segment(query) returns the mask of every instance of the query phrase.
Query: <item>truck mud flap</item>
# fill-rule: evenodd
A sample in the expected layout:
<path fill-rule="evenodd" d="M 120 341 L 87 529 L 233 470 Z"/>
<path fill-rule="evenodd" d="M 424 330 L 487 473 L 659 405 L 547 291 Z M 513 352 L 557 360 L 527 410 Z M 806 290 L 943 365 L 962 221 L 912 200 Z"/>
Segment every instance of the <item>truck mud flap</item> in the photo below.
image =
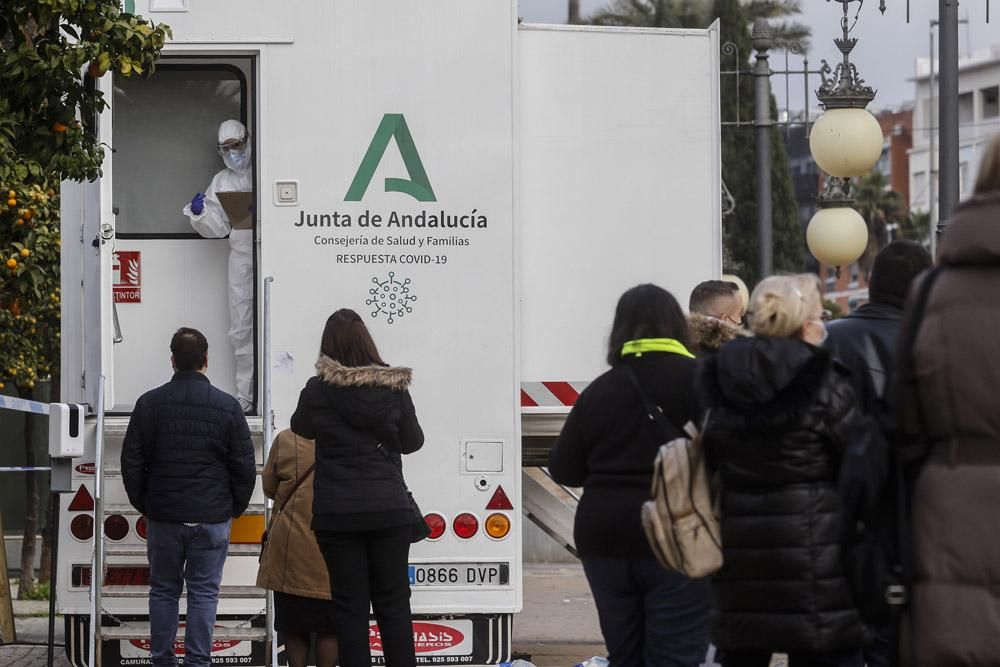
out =
<path fill-rule="evenodd" d="M 266 663 L 265 643 L 258 641 L 224 641 L 213 642 L 212 655 L 212 665 L 263 667 Z M 152 665 L 148 638 L 117 640 L 105 640 L 103 646 L 103 659 L 101 667 L 143 667 Z M 89 615 L 67 615 L 65 621 L 67 658 L 74 667 L 88 667 L 90 643 L 92 636 Z M 123 614 L 115 617 L 104 616 L 103 627 L 109 629 L 132 624 L 148 626 L 148 616 Z M 259 616 L 248 622 L 247 616 L 225 615 L 217 616 L 217 626 L 246 626 L 256 628 L 264 628 L 264 616 Z M 179 643 L 174 648 L 179 658 L 183 657 L 183 645 Z M 181 618 L 182 627 L 185 619 Z"/>
<path fill-rule="evenodd" d="M 417 665 L 494 665 L 510 660 L 511 652 L 512 618 L 510 614 L 475 614 L 446 616 L 415 615 L 413 620 L 414 640 Z M 369 633 L 373 665 L 385 665 L 381 650 L 381 640 L 375 620 L 372 618 Z"/>

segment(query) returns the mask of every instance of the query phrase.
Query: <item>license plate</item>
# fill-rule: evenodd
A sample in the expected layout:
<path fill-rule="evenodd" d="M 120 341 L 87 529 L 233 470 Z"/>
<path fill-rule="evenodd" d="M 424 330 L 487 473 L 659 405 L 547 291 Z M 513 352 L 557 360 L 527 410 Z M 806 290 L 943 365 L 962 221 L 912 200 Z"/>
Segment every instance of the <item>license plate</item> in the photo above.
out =
<path fill-rule="evenodd" d="M 138 586 L 149 585 L 149 568 L 144 566 L 129 567 L 113 566 L 106 569 L 104 585 L 116 585 L 123 586 L 134 585 Z M 75 565 L 71 570 L 71 586 L 78 588 L 89 587 L 91 583 L 91 568 L 87 566 Z"/>
<path fill-rule="evenodd" d="M 409 565 L 409 580 L 411 586 L 454 586 L 458 587 L 479 586 L 506 586 L 509 582 L 509 563 L 425 563 Z"/>

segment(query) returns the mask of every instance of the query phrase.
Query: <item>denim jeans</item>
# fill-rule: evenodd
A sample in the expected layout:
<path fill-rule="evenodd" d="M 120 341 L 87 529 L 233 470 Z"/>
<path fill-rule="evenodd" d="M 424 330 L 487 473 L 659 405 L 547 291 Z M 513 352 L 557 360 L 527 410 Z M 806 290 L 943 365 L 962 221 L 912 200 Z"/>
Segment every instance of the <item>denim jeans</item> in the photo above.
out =
<path fill-rule="evenodd" d="M 149 609 L 151 632 L 152 664 L 156 667 L 174 667 L 177 663 L 173 648 L 179 623 L 179 601 L 183 585 L 187 585 L 187 610 L 184 637 L 185 650 L 184 661 L 185 667 L 208 667 L 211 663 L 212 634 L 215 623 L 219 589 L 224 565 L 228 551 L 231 521 L 190 526 L 182 523 L 160 522 L 147 519 L 147 551 L 150 568 L 150 588 Z"/>
<path fill-rule="evenodd" d="M 653 558 L 621 558 L 585 556 L 582 561 L 595 601 L 611 667 L 697 667 L 705 661 L 708 648 L 709 584 L 707 580 L 694 580 L 664 568 Z"/>

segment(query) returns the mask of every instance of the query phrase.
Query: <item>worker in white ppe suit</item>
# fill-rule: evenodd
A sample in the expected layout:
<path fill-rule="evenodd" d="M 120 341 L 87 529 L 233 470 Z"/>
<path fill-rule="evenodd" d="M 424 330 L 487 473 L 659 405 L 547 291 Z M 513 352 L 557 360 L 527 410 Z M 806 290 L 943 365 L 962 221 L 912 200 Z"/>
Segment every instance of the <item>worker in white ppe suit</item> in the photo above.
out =
<path fill-rule="evenodd" d="M 231 192 L 250 192 L 253 188 L 251 149 L 249 138 L 245 126 L 237 120 L 227 120 L 220 124 L 218 135 L 218 148 L 226 167 L 215 175 L 204 193 L 197 193 L 183 209 L 194 229 L 204 238 L 223 238 L 229 235 L 230 251 L 228 265 L 229 338 L 234 349 L 235 361 L 237 398 L 245 411 L 252 408 L 254 364 L 253 351 L 253 229 L 232 229 L 229 218 L 218 198 L 218 193 Z"/>

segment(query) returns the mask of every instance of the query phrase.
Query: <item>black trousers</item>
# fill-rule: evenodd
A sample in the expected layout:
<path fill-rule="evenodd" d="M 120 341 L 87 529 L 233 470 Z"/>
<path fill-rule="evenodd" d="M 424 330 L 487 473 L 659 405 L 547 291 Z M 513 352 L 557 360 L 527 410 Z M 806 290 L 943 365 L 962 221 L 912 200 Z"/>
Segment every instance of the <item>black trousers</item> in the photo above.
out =
<path fill-rule="evenodd" d="M 415 661 L 408 570 L 408 559 L 411 531 L 409 526 L 369 531 L 317 531 L 316 536 L 329 573 L 334 609 L 335 627 L 339 645 L 341 667 L 371 667 L 369 628 L 369 602 L 374 612 L 378 625 L 381 645 L 386 667 L 415 667 Z"/>

